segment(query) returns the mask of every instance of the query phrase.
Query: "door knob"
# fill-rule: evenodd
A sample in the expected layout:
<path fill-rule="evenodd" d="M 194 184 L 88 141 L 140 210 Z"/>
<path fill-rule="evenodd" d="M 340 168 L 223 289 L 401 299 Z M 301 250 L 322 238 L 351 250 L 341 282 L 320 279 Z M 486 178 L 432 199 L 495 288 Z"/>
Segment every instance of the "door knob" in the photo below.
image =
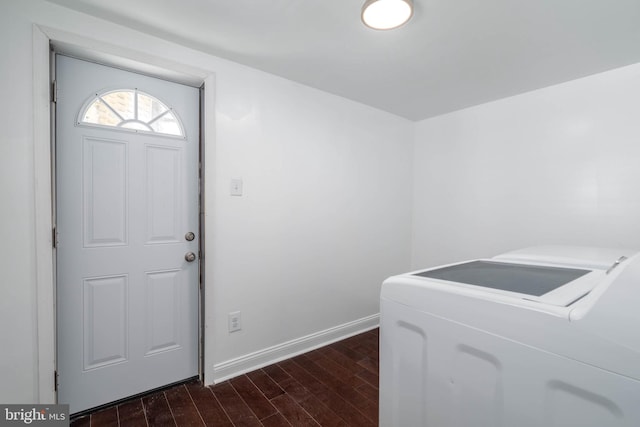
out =
<path fill-rule="evenodd" d="M 185 260 L 188 262 L 193 262 L 196 258 L 196 254 L 192 252 L 189 252 L 185 254 Z"/>

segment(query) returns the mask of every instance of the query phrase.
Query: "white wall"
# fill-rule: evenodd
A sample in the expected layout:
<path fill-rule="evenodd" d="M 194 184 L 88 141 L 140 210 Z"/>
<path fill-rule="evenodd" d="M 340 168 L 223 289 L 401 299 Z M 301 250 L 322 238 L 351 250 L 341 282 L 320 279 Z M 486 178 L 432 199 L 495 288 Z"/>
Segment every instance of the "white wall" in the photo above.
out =
<path fill-rule="evenodd" d="M 412 265 L 417 268 L 476 257 L 492 256 L 503 251 L 536 244 L 569 244 L 640 248 L 640 82 L 639 64 L 417 122 L 414 164 L 414 223 Z"/>
<path fill-rule="evenodd" d="M 215 215 L 208 235 L 213 243 L 213 263 L 208 274 L 214 285 L 215 316 L 213 322 L 217 361 L 224 361 L 378 313 L 380 284 L 388 274 L 408 268 L 410 256 L 410 222 L 412 123 L 340 98 L 250 70 L 217 76 L 218 90 Z M 230 335 L 226 332 L 228 311 L 241 310 L 244 330 Z M 229 197 L 230 178 L 243 178 L 244 197 Z"/>
<path fill-rule="evenodd" d="M 3 54 L 0 67 L 0 91 L 2 98 L 0 105 L 0 192 L 0 236 L 2 243 L 0 247 L 0 333 L 0 401 L 8 403 L 20 401 L 29 402 L 37 399 L 36 379 L 35 326 L 34 211 L 34 193 L 32 125 L 31 81 L 31 27 L 25 21 L 21 26 L 14 21 L 23 19 L 12 12 L 6 13 L 4 9 L 13 7 L 3 3 L 0 15 L 0 44 Z"/>
<path fill-rule="evenodd" d="M 210 96 L 215 92 L 215 113 L 216 129 L 207 135 L 206 172 L 206 315 L 206 369 L 210 380 L 213 365 L 377 314 L 379 285 L 386 276 L 406 270 L 410 260 L 412 123 L 365 106 L 96 19 L 38 0 L 3 2 L 0 17 L 0 46 L 3 56 L 0 71 L 0 127 L 3 131 L 0 141 L 0 229 L 3 243 L 0 248 L 0 270 L 3 274 L 0 293 L 0 403 L 38 401 L 37 372 L 38 363 L 35 270 L 32 62 L 32 23 L 92 38 L 92 43 L 159 65 L 215 73 L 216 88 L 208 87 Z M 242 309 L 244 331 L 230 335 L 226 332 L 227 312 Z M 243 177 L 246 196 L 234 199 L 228 195 L 230 178 Z"/>

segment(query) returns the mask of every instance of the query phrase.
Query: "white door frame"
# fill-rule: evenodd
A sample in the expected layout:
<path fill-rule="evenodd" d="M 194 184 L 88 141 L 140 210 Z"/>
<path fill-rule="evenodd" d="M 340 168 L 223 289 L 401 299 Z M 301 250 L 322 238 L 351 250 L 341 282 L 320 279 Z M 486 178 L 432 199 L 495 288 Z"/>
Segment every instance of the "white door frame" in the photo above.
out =
<path fill-rule="evenodd" d="M 34 152 L 35 264 L 36 296 L 35 311 L 36 318 L 37 370 L 34 387 L 34 401 L 41 403 L 55 403 L 57 398 L 54 378 L 56 366 L 55 307 L 54 289 L 55 284 L 52 237 L 52 214 L 54 201 L 52 195 L 52 148 L 50 96 L 50 43 L 58 43 L 90 53 L 102 54 L 115 58 L 121 58 L 124 62 L 141 64 L 139 58 L 144 58 L 143 63 L 157 71 L 164 70 L 179 80 L 194 82 L 198 81 L 206 87 L 202 104 L 205 111 L 215 111 L 215 76 L 213 70 L 201 70 L 182 64 L 168 62 L 166 58 L 157 57 L 122 46 L 112 45 L 92 39 L 90 34 L 84 35 L 75 34 L 34 24 L 32 32 L 33 54 L 33 128 Z M 201 123 L 201 162 L 205 162 L 205 135 L 211 148 L 214 142 L 215 119 L 213 114 L 205 114 Z M 200 366 L 207 366 L 205 349 L 212 344 L 204 341 L 203 326 L 201 321 L 201 339 L 203 344 L 200 350 L 200 357 L 205 362 Z M 204 215 L 200 215 L 200 228 L 204 228 Z M 204 187 L 204 171 L 201 177 L 201 192 Z M 204 297 L 201 292 L 201 307 L 204 307 Z M 204 239 L 201 239 L 201 247 L 204 251 Z M 204 278 L 201 276 L 201 285 L 204 289 Z M 204 260 L 201 260 L 201 268 L 204 269 Z M 205 206 L 201 206 L 201 213 Z"/>

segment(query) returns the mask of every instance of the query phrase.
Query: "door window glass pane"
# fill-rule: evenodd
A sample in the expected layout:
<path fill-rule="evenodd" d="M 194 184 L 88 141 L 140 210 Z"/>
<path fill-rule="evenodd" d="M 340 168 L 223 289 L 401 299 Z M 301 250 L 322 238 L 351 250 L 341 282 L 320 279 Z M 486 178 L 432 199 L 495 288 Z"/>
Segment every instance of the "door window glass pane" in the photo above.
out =
<path fill-rule="evenodd" d="M 84 124 L 118 128 L 138 132 L 146 132 L 174 136 L 185 137 L 183 127 L 179 119 L 172 109 L 161 101 L 149 94 L 133 89 L 122 89 L 95 94 L 87 101 L 79 116 L 79 123 Z"/>

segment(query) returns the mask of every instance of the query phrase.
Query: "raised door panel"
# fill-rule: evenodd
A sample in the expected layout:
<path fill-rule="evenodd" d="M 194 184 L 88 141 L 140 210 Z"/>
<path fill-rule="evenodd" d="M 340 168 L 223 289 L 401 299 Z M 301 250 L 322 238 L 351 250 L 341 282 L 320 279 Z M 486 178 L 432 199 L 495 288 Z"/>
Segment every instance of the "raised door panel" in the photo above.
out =
<path fill-rule="evenodd" d="M 83 209 L 84 247 L 93 247 L 126 245 L 128 240 L 128 174 L 127 170 L 128 158 L 127 142 L 123 141 L 85 137 L 83 141 Z"/>
<path fill-rule="evenodd" d="M 84 332 L 83 337 L 84 371 L 103 367 L 126 361 L 128 357 L 128 275 L 115 276 L 88 278 L 83 280 L 83 318 Z"/>
<path fill-rule="evenodd" d="M 147 244 L 172 243 L 180 241 L 180 228 L 181 220 L 180 215 L 183 203 L 183 198 L 181 180 L 181 150 L 177 148 L 146 145 L 146 169 L 147 203 L 146 208 Z"/>
<path fill-rule="evenodd" d="M 180 290 L 182 277 L 180 270 L 169 270 L 146 273 L 146 355 L 152 355 L 157 353 L 179 348 L 180 344 L 181 306 Z"/>

